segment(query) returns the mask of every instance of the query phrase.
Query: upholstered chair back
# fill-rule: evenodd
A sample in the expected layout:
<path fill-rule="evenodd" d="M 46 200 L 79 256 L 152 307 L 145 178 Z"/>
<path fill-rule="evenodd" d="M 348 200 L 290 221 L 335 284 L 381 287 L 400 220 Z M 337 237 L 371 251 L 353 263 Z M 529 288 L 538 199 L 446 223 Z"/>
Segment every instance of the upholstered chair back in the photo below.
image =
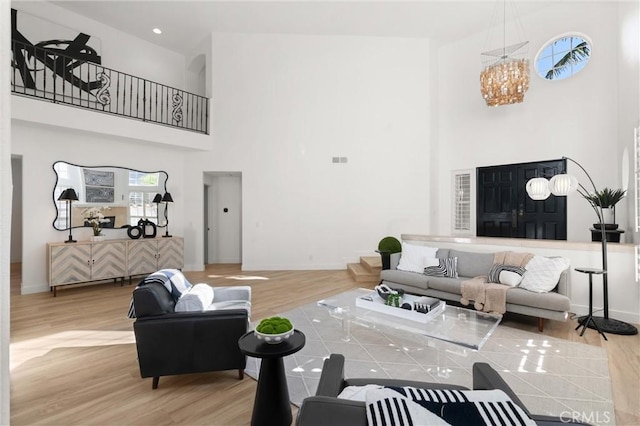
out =
<path fill-rule="evenodd" d="M 175 303 L 172 296 L 162 284 L 156 283 L 149 283 L 135 289 L 133 293 L 133 301 L 135 308 L 135 313 L 138 318 L 142 318 L 148 316 L 152 316 L 161 315 L 174 312 L 175 307 Z"/>

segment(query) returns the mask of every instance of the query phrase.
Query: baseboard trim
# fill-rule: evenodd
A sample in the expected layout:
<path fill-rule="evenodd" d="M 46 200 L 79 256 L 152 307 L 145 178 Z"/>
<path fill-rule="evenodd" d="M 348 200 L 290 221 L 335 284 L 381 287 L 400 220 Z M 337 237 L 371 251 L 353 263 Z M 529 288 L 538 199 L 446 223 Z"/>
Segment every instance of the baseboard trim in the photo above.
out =
<path fill-rule="evenodd" d="M 627 312 L 609 309 L 609 317 L 615 319 L 622 321 L 631 323 L 635 325 L 640 325 L 640 313 Z M 588 313 L 588 306 L 582 305 L 578 305 L 572 304 L 571 307 L 572 312 L 578 316 L 587 315 Z M 603 316 L 602 307 L 596 306 L 594 309 L 594 316 Z"/>
<path fill-rule="evenodd" d="M 33 285 L 24 285 L 24 282 L 21 286 L 21 295 L 32 294 L 36 293 L 49 292 L 51 287 L 47 284 Z"/>
<path fill-rule="evenodd" d="M 242 271 L 254 271 L 267 270 L 271 271 L 273 270 L 277 271 L 300 270 L 347 270 L 346 264 L 319 264 L 297 265 L 271 265 L 249 264 L 242 264 Z"/>

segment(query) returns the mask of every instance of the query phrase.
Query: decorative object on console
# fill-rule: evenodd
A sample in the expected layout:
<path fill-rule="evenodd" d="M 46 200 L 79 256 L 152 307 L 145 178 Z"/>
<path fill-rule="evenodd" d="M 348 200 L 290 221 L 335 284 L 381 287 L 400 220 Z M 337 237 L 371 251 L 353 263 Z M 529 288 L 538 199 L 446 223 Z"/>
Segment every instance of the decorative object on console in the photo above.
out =
<path fill-rule="evenodd" d="M 142 228 L 138 226 L 129 226 L 127 229 L 127 235 L 132 239 L 139 239 L 142 235 Z"/>
<path fill-rule="evenodd" d="M 294 331 L 294 327 L 290 320 L 286 318 L 277 316 L 263 319 L 256 327 L 254 333 L 258 340 L 262 340 L 270 344 L 276 344 L 284 342 L 292 336 Z"/>
<path fill-rule="evenodd" d="M 162 236 L 165 237 L 171 237 L 173 236 L 169 234 L 168 229 L 168 222 L 169 224 L 168 217 L 168 203 L 173 202 L 173 200 L 171 194 L 167 192 L 165 192 L 160 201 L 165 202 L 165 209 L 164 213 L 166 222 L 165 227 L 166 225 L 165 235 Z"/>
<path fill-rule="evenodd" d="M 142 234 L 143 238 L 155 238 L 157 233 L 157 231 L 156 224 L 151 221 L 147 219 L 141 219 L 138 221 L 138 225 L 142 230 Z M 149 228 L 151 228 L 151 232 L 147 232 Z"/>
<path fill-rule="evenodd" d="M 390 269 L 390 255 L 396 253 L 402 252 L 402 247 L 400 241 L 396 238 L 391 236 L 387 236 L 380 240 L 378 246 L 378 250 L 375 251 L 381 255 L 382 267 L 383 270 Z"/>
<path fill-rule="evenodd" d="M 594 192 L 590 193 L 583 185 L 579 183 L 576 177 L 568 174 L 559 174 L 552 177 L 547 183 L 548 187 L 545 189 L 543 183 L 544 178 L 535 178 L 537 183 L 531 186 L 529 181 L 526 186 L 527 192 L 532 199 L 537 200 L 542 200 L 547 197 L 541 198 L 544 193 L 548 196 L 547 191 L 556 196 L 566 196 L 576 190 L 582 197 L 586 199 L 596 214 L 601 229 L 605 229 L 603 208 L 600 202 L 596 202 L 598 191 L 591 177 L 583 166 L 576 161 L 568 157 L 562 157 L 563 159 L 571 161 L 579 167 L 587 177 L 591 185 Z M 638 333 L 637 328 L 630 324 L 617 320 L 609 318 L 608 303 L 607 247 L 607 241 L 606 232 L 601 232 L 602 267 L 603 273 L 603 301 L 604 305 L 603 312 L 604 317 L 593 317 L 593 319 L 598 325 L 599 329 L 607 333 L 627 335 L 634 335 Z M 594 327 L 590 324 L 590 328 Z"/>
<path fill-rule="evenodd" d="M 157 227 L 155 223 L 147 219 L 140 219 L 136 226 L 127 226 L 127 234 L 131 239 L 148 238 L 155 238 L 157 234 Z M 147 232 L 150 227 L 151 232 Z"/>
<path fill-rule="evenodd" d="M 103 207 L 99 208 L 95 207 L 90 207 L 83 211 L 84 222 L 85 226 L 89 226 L 92 227 L 93 235 L 92 241 L 99 241 L 102 239 L 94 237 L 100 237 L 102 229 L 103 224 L 110 223 L 110 219 L 106 218 L 100 210 L 107 209 L 109 207 Z"/>
<path fill-rule="evenodd" d="M 528 41 L 506 46 L 506 0 L 503 1 L 502 43 L 503 47 L 481 53 L 483 69 L 480 74 L 481 95 L 488 106 L 498 106 L 523 102 L 525 92 L 528 90 L 530 80 L 529 73 L 529 61 L 527 57 L 527 49 Z M 520 23 L 515 12 L 515 2 L 513 2 L 513 13 L 515 22 Z M 498 15 L 494 12 L 494 17 Z"/>
<path fill-rule="evenodd" d="M 75 243 L 77 240 L 73 240 L 72 233 L 72 228 L 71 224 L 72 222 L 72 218 L 71 201 L 78 201 L 78 196 L 73 188 L 66 188 L 61 194 L 58 198 L 58 201 L 66 201 L 67 219 L 67 227 L 69 230 L 69 236 L 67 241 L 64 242 L 69 243 Z"/>

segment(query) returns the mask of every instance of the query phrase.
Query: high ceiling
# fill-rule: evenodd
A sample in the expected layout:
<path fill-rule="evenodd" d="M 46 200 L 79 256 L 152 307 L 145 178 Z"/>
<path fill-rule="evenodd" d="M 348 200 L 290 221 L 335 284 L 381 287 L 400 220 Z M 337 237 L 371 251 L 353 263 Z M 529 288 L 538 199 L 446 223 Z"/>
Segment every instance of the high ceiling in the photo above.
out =
<path fill-rule="evenodd" d="M 181 53 L 186 52 L 212 32 L 273 33 L 326 35 L 351 35 L 397 37 L 421 37 L 448 42 L 485 30 L 493 23 L 502 23 L 504 2 L 496 0 L 459 1 L 455 0 L 425 1 L 321 1 L 198 1 L 53 1 L 56 5 L 169 49 Z M 532 1 L 510 0 L 506 5 L 507 20 L 538 11 L 552 3 L 544 1 Z M 157 26 L 164 32 L 156 36 L 151 30 Z M 517 12 L 514 16 L 514 6 Z"/>

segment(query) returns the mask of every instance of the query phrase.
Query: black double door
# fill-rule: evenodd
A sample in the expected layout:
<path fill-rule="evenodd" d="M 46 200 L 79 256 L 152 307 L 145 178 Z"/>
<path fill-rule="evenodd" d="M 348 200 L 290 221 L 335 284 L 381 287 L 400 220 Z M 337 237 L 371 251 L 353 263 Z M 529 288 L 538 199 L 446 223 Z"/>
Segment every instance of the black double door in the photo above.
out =
<path fill-rule="evenodd" d="M 552 195 L 544 201 L 534 201 L 527 194 L 525 188 L 526 184 L 531 178 L 540 177 L 549 178 L 566 170 L 566 160 L 553 160 L 549 161 L 484 167 L 477 168 L 477 215 L 476 219 L 477 229 L 477 236 L 540 239 L 566 240 L 567 232 L 566 197 Z"/>

